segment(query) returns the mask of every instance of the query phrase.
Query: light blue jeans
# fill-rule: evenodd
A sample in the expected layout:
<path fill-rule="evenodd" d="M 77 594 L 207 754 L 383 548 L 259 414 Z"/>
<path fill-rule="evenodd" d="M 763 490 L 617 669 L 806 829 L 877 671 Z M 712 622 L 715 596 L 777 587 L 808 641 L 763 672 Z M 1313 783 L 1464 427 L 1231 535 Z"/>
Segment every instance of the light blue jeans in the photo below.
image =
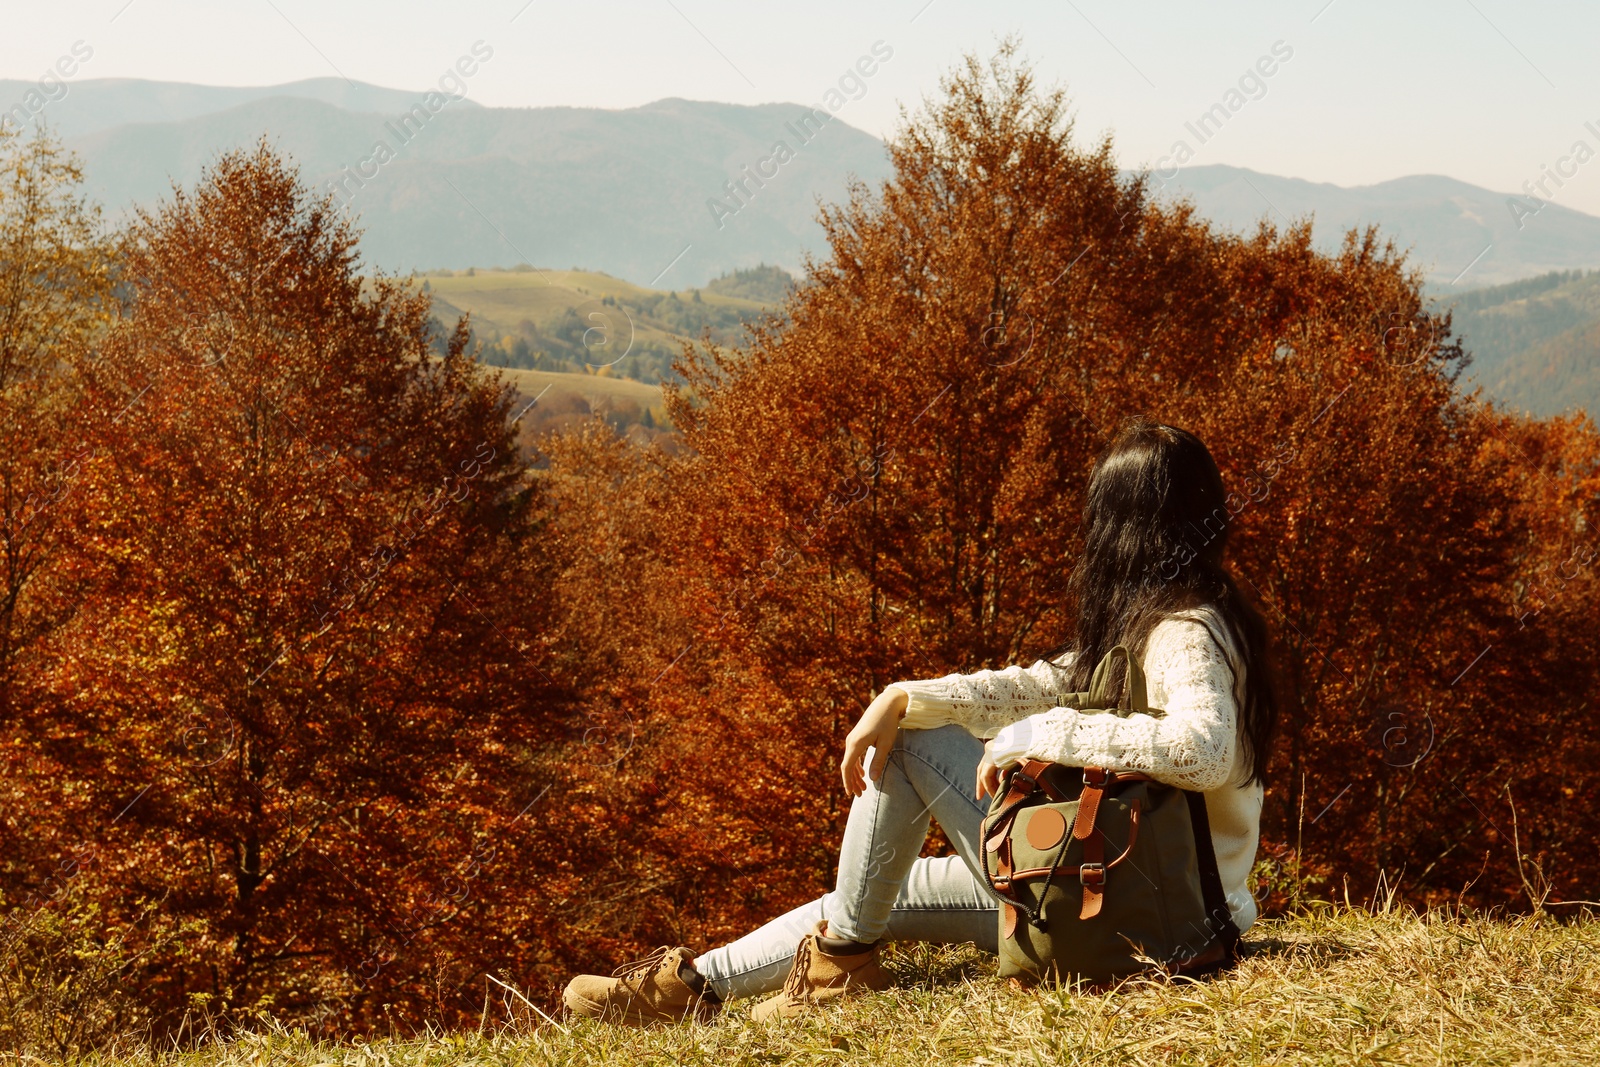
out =
<path fill-rule="evenodd" d="M 697 958 L 694 965 L 724 1000 L 780 989 L 801 939 L 826 918 L 830 936 L 864 942 L 886 939 L 949 943 L 971 942 L 987 952 L 998 950 L 998 903 L 983 883 L 979 857 L 979 828 L 988 807 L 975 796 L 975 775 L 984 744 L 957 725 L 928 730 L 901 730 L 879 781 L 854 800 L 845 826 L 835 891 L 779 916 L 746 936 Z M 959 855 L 940 858 L 918 858 L 929 829 L 930 816 L 937 820 Z"/>

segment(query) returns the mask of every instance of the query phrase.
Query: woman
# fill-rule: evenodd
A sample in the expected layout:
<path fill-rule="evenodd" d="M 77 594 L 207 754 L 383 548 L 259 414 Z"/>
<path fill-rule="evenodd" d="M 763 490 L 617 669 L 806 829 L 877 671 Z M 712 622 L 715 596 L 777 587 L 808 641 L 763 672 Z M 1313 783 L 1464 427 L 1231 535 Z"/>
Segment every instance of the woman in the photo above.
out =
<path fill-rule="evenodd" d="M 713 1015 L 727 999 L 781 990 L 753 1010 L 757 1018 L 792 1015 L 837 997 L 890 984 L 877 959 L 881 941 L 972 942 L 992 952 L 998 947 L 998 904 L 983 886 L 978 829 L 1002 769 L 1027 757 L 1069 765 L 1143 771 L 1160 782 L 1204 793 L 1218 866 L 1235 924 L 1243 932 L 1257 915 L 1247 881 L 1257 847 L 1264 775 L 1277 712 L 1266 657 L 1266 628 L 1221 564 L 1230 514 L 1220 472 L 1205 446 L 1188 431 L 1141 419 L 1131 421 L 1095 463 L 1085 503 L 1085 550 L 1071 580 L 1077 617 L 1071 650 L 1032 665 L 891 685 L 875 698 L 847 738 L 840 772 L 852 796 L 835 891 L 699 958 L 684 948 L 664 948 L 608 978 L 584 975 L 570 982 L 564 999 L 573 1013 L 635 1024 Z M 1057 694 L 1087 691 L 1092 668 L 1116 644 L 1127 644 L 1145 667 L 1150 704 L 1165 716 L 1093 714 L 1058 706 Z M 958 855 L 918 859 L 932 816 L 946 832 Z"/>

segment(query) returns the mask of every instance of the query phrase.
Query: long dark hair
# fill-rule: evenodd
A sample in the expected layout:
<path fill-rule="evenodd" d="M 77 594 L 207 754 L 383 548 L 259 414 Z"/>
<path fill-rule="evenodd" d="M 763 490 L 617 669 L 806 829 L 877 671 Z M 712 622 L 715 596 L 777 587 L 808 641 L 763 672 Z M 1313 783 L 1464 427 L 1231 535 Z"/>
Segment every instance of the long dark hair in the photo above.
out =
<path fill-rule="evenodd" d="M 1076 635 L 1062 650 L 1074 651 L 1066 689 L 1088 691 L 1092 671 L 1110 648 L 1122 643 L 1141 660 L 1151 631 L 1165 616 L 1187 609 L 1211 606 L 1229 632 L 1213 635 L 1224 650 L 1242 658 L 1245 690 L 1240 709 L 1239 742 L 1253 781 L 1263 782 L 1278 714 L 1268 650 L 1268 629 L 1259 612 L 1244 599 L 1222 561 L 1232 518 L 1220 471 L 1202 441 L 1186 430 L 1142 418 L 1130 420 L 1098 458 L 1089 482 L 1084 509 L 1085 548 L 1068 586 L 1076 611 Z"/>

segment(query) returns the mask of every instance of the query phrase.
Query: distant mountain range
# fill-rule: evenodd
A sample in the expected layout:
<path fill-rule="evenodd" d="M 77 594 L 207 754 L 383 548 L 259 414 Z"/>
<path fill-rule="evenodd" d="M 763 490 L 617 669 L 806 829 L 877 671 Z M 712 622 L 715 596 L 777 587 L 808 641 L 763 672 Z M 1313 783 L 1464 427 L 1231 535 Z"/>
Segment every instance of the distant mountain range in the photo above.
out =
<path fill-rule="evenodd" d="M 1281 227 L 1289 221 L 1314 216 L 1314 240 L 1326 250 L 1335 250 L 1346 231 L 1375 223 L 1426 272 L 1431 287 L 1453 291 L 1513 281 L 1549 271 L 1600 267 L 1600 218 L 1550 202 L 1533 214 L 1525 197 L 1520 217 L 1508 206 L 1512 196 L 1439 175 L 1416 175 L 1353 188 L 1263 174 L 1243 168 L 1211 165 L 1185 168 L 1164 185 L 1154 174 L 1151 182 L 1164 196 L 1188 196 L 1201 214 L 1224 228 L 1252 232 L 1262 216 Z"/>
<path fill-rule="evenodd" d="M 697 286 L 731 269 L 773 262 L 798 270 L 805 253 L 822 246 L 816 199 L 841 200 L 851 174 L 876 183 L 889 173 L 881 141 L 835 117 L 795 104 L 740 106 L 669 99 L 634 109 L 483 108 L 455 99 L 433 113 L 415 107 L 425 95 L 323 80 L 264 90 L 230 90 L 156 83 L 70 83 L 68 95 L 40 113 L 83 158 L 87 191 L 115 212 L 165 196 L 172 180 L 191 184 L 220 150 L 252 144 L 263 136 L 298 161 L 304 178 L 323 188 L 336 188 L 366 229 L 361 249 L 368 263 L 393 270 L 529 264 L 548 267 L 582 266 L 648 285 Z M 0 84 L 12 95 L 31 82 Z"/>
<path fill-rule="evenodd" d="M 800 122 L 810 109 L 798 104 L 736 105 L 669 99 L 632 109 L 484 108 L 467 96 L 402 123 L 426 94 L 325 78 L 268 87 L 229 88 L 121 79 L 66 81 L 66 93 L 38 113 L 83 156 L 89 191 L 114 211 L 164 196 L 172 179 L 189 184 L 220 149 L 252 144 L 263 135 L 298 160 L 307 179 L 325 187 L 337 181 L 367 230 L 363 249 L 370 263 L 394 270 L 517 265 L 598 269 L 641 285 L 696 286 L 731 269 L 772 262 L 798 273 L 805 253 L 822 251 L 815 203 L 840 200 L 850 175 L 874 185 L 890 172 L 880 140 L 848 125 L 848 104 L 817 130 Z M 1425 269 L 1431 285 L 1462 290 L 1557 270 L 1600 267 L 1600 219 L 1553 203 L 1518 227 L 1506 195 L 1446 177 L 1421 174 L 1354 189 L 1211 164 L 1184 168 L 1168 181 L 1151 177 L 1159 196 L 1192 198 L 1199 212 L 1226 229 L 1250 231 L 1263 216 L 1280 224 L 1311 214 L 1319 246 L 1335 249 L 1347 228 L 1376 223 Z M 0 111 L 39 87 L 32 82 L 0 81 Z M 773 160 L 778 141 L 788 149 L 786 160 Z"/>
<path fill-rule="evenodd" d="M 368 265 L 394 271 L 500 266 L 583 267 L 655 290 L 687 289 L 734 270 L 769 262 L 799 274 L 806 254 L 825 253 L 816 205 L 843 199 L 851 176 L 874 186 L 890 174 L 882 142 L 848 124 L 848 102 L 835 118 L 798 104 L 736 105 L 668 99 L 633 109 L 487 108 L 464 97 L 422 108 L 427 92 L 395 90 L 329 78 L 258 88 L 228 88 L 133 80 L 68 80 L 33 111 L 82 156 L 88 192 L 116 215 L 167 195 L 173 181 L 190 185 L 220 151 L 266 139 L 296 159 L 306 180 L 337 195 L 366 229 L 361 249 Z M 1600 387 L 1589 370 L 1600 331 L 1588 317 L 1590 278 L 1568 279 L 1532 295 L 1465 297 L 1469 290 L 1555 272 L 1600 268 L 1600 219 L 1553 203 L 1519 224 L 1507 195 L 1442 176 L 1417 175 L 1353 189 L 1212 164 L 1150 179 L 1159 197 L 1186 197 L 1220 228 L 1250 232 L 1264 216 L 1279 225 L 1311 215 L 1318 247 L 1336 250 L 1346 230 L 1375 223 L 1424 269 L 1432 295 L 1460 306 L 1456 326 L 1476 355 L 1475 377 L 1495 395 L 1537 412 L 1575 403 L 1596 410 Z M 25 99 L 41 103 L 38 83 L 0 80 L 0 116 Z"/>
<path fill-rule="evenodd" d="M 361 112 L 400 113 L 418 100 L 423 93 L 381 87 L 329 77 L 261 87 L 227 87 L 118 78 L 64 81 L 60 89 L 31 81 L 0 79 L 0 109 L 7 109 L 36 91 L 46 102 L 40 112 L 57 134 L 68 139 L 120 126 L 178 122 L 220 112 L 265 99 L 288 98 L 319 101 L 345 110 Z M 480 106 L 466 98 L 455 103 L 467 109 Z"/>

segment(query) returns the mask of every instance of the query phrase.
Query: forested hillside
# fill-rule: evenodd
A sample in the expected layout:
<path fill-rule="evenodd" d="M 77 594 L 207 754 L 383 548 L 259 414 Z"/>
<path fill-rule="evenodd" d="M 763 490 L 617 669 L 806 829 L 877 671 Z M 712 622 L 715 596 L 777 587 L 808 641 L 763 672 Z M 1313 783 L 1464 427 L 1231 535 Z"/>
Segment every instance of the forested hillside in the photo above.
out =
<path fill-rule="evenodd" d="M 1467 292 L 1447 300 L 1455 311 L 1455 330 L 1472 356 L 1470 382 L 1482 386 L 1488 395 L 1515 408 L 1543 416 L 1576 410 L 1600 414 L 1600 272 L 1571 271 L 1550 273 L 1514 283 Z"/>

